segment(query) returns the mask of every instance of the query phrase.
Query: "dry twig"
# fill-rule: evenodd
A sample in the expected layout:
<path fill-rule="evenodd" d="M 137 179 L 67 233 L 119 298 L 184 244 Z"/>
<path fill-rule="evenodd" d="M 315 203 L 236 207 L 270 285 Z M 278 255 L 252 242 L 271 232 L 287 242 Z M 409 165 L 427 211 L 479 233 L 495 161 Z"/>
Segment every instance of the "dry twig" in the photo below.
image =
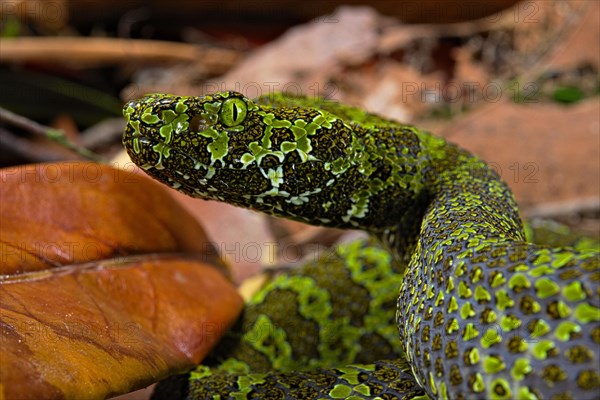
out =
<path fill-rule="evenodd" d="M 95 161 L 101 161 L 101 157 L 85 148 L 79 146 L 68 139 L 65 135 L 63 131 L 42 125 L 36 122 L 0 107 L 0 121 L 20 128 L 37 135 L 42 136 L 70 150 L 87 159 Z M 9 131 L 4 130 L 3 134 L 3 138 L 17 144 L 18 141 L 15 141 L 16 136 L 12 135 Z M 18 147 L 22 148 L 22 142 Z"/>

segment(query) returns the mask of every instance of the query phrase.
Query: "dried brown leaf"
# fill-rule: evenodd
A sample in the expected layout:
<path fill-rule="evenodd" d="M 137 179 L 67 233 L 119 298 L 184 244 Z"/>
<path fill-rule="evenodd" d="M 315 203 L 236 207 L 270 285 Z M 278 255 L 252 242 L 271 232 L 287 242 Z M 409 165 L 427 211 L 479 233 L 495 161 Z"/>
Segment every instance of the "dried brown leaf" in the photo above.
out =
<path fill-rule="evenodd" d="M 199 225 L 157 184 L 142 176 L 95 164 L 84 162 L 34 165 L 0 171 L 0 242 L 2 253 L 0 265 L 0 318 L 2 346 L 0 350 L 0 398 L 102 398 L 142 387 L 170 375 L 190 368 L 201 360 L 235 319 L 243 304 Z"/>

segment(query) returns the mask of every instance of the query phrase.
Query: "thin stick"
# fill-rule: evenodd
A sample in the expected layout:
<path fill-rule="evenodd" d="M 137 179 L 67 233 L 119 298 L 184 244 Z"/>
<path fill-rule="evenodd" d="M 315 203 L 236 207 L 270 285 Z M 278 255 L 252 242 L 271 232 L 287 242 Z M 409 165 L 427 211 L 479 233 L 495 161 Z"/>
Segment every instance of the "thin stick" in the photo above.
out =
<path fill-rule="evenodd" d="M 36 122 L 0 107 L 0 122 L 4 122 L 25 130 L 37 135 L 45 137 L 54 142 L 75 152 L 79 155 L 87 159 L 95 161 L 102 161 L 101 157 L 87 149 L 77 145 L 67 138 L 63 131 L 42 125 Z"/>
<path fill-rule="evenodd" d="M 176 61 L 199 62 L 211 69 L 220 71 L 230 67 L 241 58 L 241 53 L 235 50 L 212 48 L 204 48 L 198 45 L 164 41 L 104 38 L 52 37 L 24 37 L 0 40 L 0 62 L 46 61 L 55 62 L 68 62 L 72 64 L 95 65 L 122 63 L 134 61 Z"/>

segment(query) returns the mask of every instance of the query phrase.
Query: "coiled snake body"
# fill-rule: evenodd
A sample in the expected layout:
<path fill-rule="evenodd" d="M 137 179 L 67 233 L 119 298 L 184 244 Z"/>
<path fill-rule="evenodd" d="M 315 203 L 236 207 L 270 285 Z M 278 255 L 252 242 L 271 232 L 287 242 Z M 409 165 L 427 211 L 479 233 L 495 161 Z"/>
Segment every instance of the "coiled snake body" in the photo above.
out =
<path fill-rule="evenodd" d="M 389 248 L 396 274 L 364 277 L 364 282 L 392 282 L 399 287 L 396 319 L 401 349 L 382 354 L 403 354 L 404 359 L 305 372 L 250 374 L 230 357 L 225 370 L 243 372 L 239 375 L 224 375 L 198 369 L 193 394 L 222 390 L 221 398 L 266 397 L 267 393 L 300 398 L 411 398 L 425 394 L 432 398 L 548 399 L 553 398 L 591 399 L 598 395 L 600 384 L 600 278 L 598 253 L 527 244 L 516 204 L 508 187 L 485 163 L 461 149 L 412 126 L 404 125 L 335 102 L 274 94 L 251 100 L 234 91 L 193 98 L 156 94 L 128 103 L 123 110 L 128 122 L 123 141 L 133 161 L 158 180 L 191 196 L 216 200 L 318 225 L 367 230 Z M 321 292 L 313 288 L 311 278 L 298 274 L 291 283 L 282 281 L 278 289 L 296 290 L 303 302 L 302 317 L 319 323 L 332 299 L 318 300 Z M 275 318 L 266 313 L 253 319 L 272 330 L 270 342 L 251 345 L 270 364 L 282 364 L 286 353 L 297 351 L 273 324 Z M 349 348 L 366 334 L 364 327 L 377 331 L 375 322 L 346 322 L 317 330 L 316 337 L 324 340 L 324 330 Z M 350 362 L 363 362 L 360 347 L 349 357 Z M 328 347 L 332 360 L 347 357 Z M 360 325 L 363 332 L 354 334 L 350 327 Z M 387 339 L 388 330 L 371 336 Z M 374 349 L 382 349 L 384 341 L 374 341 Z M 321 343 L 312 344 L 322 352 Z M 326 363 L 311 366 L 332 367 Z M 359 266 L 356 273 L 368 270 Z"/>

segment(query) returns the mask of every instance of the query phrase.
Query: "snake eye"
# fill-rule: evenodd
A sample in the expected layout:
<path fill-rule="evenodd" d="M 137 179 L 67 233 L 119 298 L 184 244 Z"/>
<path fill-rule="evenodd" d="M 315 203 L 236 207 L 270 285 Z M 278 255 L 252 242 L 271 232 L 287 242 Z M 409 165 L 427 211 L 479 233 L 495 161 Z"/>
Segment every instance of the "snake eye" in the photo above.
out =
<path fill-rule="evenodd" d="M 238 98 L 231 98 L 224 101 L 221 108 L 220 113 L 220 119 L 223 124 L 228 127 L 232 127 L 238 125 L 243 122 L 247 114 L 247 110 L 246 103 L 242 100 Z"/>

